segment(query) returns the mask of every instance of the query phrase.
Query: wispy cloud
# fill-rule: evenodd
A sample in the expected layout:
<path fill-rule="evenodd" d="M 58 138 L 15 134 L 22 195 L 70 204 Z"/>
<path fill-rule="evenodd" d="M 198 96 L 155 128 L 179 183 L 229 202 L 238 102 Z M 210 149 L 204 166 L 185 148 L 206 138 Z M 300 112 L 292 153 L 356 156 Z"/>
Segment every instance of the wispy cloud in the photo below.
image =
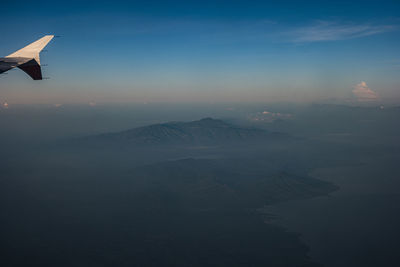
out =
<path fill-rule="evenodd" d="M 359 38 L 374 35 L 396 30 L 398 26 L 392 25 L 384 25 L 362 24 L 343 24 L 335 22 L 323 21 L 319 21 L 313 25 L 308 26 L 297 29 L 289 32 L 288 34 L 292 39 L 292 41 L 300 43 L 309 42 L 332 41 Z"/>
<path fill-rule="evenodd" d="M 358 101 L 363 102 L 375 101 L 379 98 L 377 93 L 370 89 L 366 83 L 366 82 L 363 81 L 353 87 L 353 91 L 352 91 L 354 95 L 357 99 Z"/>

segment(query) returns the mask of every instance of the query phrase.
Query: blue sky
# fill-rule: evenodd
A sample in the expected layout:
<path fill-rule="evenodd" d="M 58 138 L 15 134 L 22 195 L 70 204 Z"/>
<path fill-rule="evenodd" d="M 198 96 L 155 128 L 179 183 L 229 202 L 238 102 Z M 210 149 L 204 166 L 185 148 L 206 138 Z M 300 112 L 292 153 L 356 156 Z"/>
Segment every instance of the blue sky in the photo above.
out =
<path fill-rule="evenodd" d="M 0 77 L 0 102 L 19 103 L 152 102 L 277 102 L 314 102 L 331 100 L 369 102 L 400 102 L 400 48 L 400 3 L 396 1 L 188 1 L 175 1 L 19 1 L 2 4 L 2 25 L 0 49 L 2 57 L 47 34 L 62 35 L 49 45 L 47 53 L 42 53 L 42 62 L 49 65 L 42 70 L 51 80 L 35 82 L 19 70 L 11 71 L 8 75 Z"/>

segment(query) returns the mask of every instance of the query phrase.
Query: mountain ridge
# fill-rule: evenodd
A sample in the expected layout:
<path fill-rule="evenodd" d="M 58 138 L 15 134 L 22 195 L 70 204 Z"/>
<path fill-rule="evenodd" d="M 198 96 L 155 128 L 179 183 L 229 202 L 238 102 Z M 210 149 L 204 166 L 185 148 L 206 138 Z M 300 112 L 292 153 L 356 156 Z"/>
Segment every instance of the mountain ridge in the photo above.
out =
<path fill-rule="evenodd" d="M 123 142 L 131 144 L 142 145 L 183 144 L 191 144 L 202 145 L 219 144 L 233 142 L 251 142 L 285 136 L 284 134 L 271 132 L 261 129 L 243 127 L 228 123 L 222 120 L 207 117 L 199 120 L 184 122 L 175 121 L 134 128 L 118 132 L 106 133 L 87 137 L 84 139 L 99 142 Z"/>

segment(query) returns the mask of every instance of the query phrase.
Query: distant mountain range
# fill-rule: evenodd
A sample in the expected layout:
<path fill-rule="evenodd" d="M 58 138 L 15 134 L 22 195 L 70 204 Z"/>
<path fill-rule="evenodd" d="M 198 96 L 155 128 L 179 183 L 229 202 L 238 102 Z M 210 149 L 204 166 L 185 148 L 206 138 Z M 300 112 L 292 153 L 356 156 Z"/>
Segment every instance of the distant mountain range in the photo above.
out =
<path fill-rule="evenodd" d="M 277 133 L 273 133 L 265 130 L 254 128 L 247 128 L 231 124 L 217 119 L 209 118 L 205 118 L 200 120 L 188 122 L 171 122 L 141 127 L 114 133 L 109 133 L 86 137 L 84 139 L 85 141 L 99 143 L 121 143 L 139 145 L 170 145 L 174 144 L 189 145 L 213 145 L 242 142 L 249 143 L 264 140 L 269 140 L 286 136 L 285 134 Z"/>

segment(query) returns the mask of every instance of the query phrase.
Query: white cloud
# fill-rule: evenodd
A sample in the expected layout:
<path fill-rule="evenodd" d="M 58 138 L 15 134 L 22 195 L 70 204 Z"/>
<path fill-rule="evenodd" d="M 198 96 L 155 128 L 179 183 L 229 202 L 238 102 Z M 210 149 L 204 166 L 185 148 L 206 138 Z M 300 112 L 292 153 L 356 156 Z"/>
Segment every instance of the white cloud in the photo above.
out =
<path fill-rule="evenodd" d="M 374 35 L 395 30 L 397 27 L 393 25 L 384 25 L 358 24 L 342 24 L 334 22 L 324 21 L 320 21 L 315 24 L 310 26 L 300 28 L 289 33 L 292 37 L 292 41 L 301 43 L 304 42 L 310 42 L 331 41 L 340 40 L 351 39 Z"/>
<path fill-rule="evenodd" d="M 292 118 L 292 114 L 283 113 L 264 110 L 265 111 L 255 113 L 250 115 L 250 120 L 256 121 L 271 122 L 272 122 L 277 119 L 288 119 Z"/>
<path fill-rule="evenodd" d="M 366 82 L 363 81 L 358 84 L 354 86 L 352 91 L 354 95 L 357 99 L 358 101 L 363 102 L 371 101 L 375 101 L 379 98 L 377 94 L 377 93 L 370 89 L 366 83 Z"/>

